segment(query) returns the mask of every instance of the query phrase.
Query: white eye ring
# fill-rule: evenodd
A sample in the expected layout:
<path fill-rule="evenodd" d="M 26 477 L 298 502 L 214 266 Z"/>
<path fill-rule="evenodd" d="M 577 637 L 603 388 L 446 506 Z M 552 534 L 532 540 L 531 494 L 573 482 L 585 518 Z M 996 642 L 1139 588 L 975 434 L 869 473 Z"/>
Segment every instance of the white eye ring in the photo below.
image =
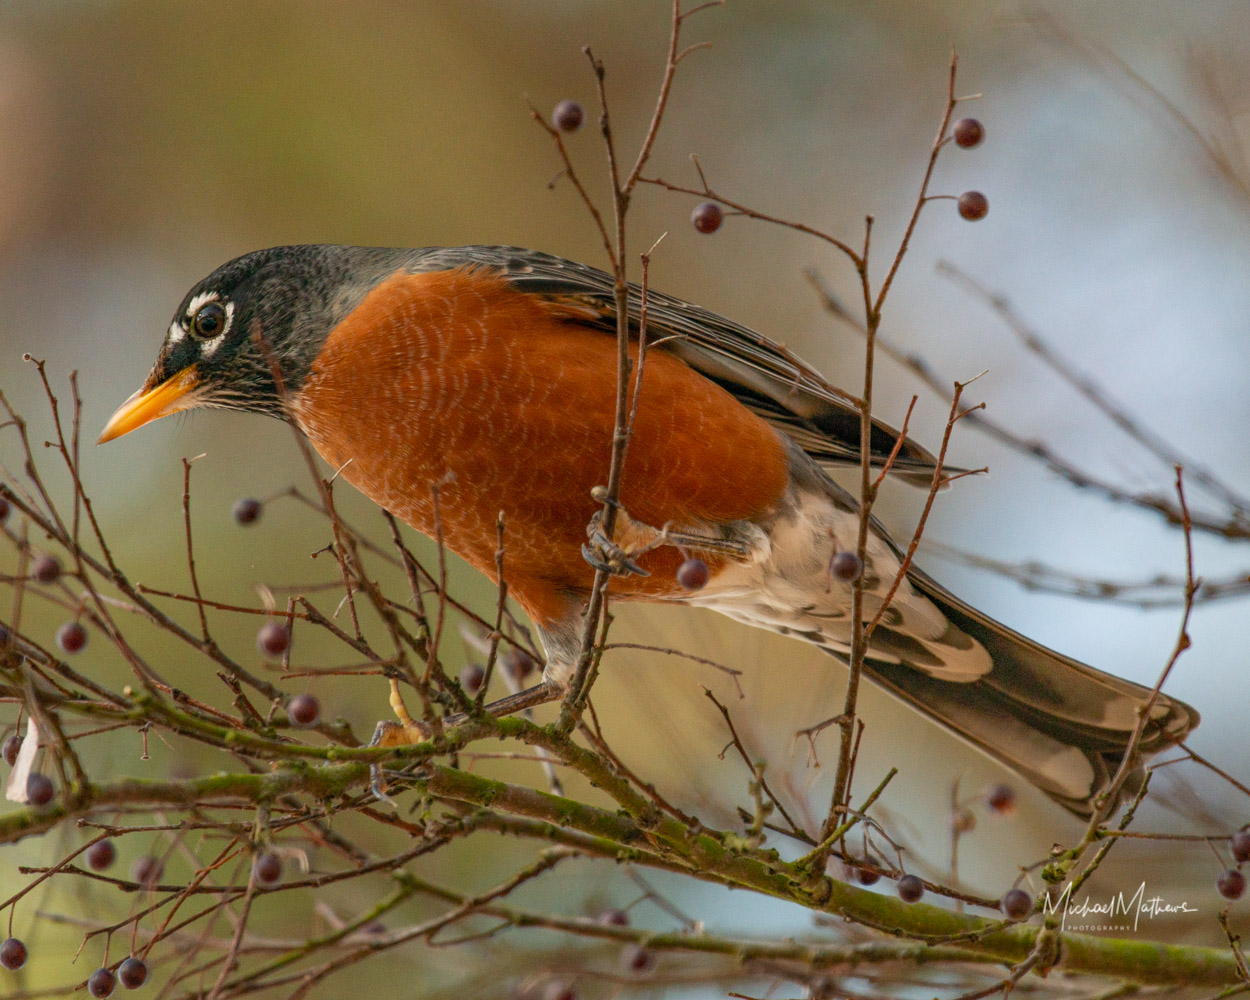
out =
<path fill-rule="evenodd" d="M 185 331 L 200 343 L 201 355 L 211 356 L 219 347 L 231 329 L 234 312 L 234 304 L 228 301 L 222 301 L 218 293 L 209 291 L 196 294 L 188 304 L 185 319 L 181 325 Z M 218 315 L 214 317 L 219 325 L 218 329 L 205 332 L 200 329 L 200 315 L 207 307 L 219 303 L 213 311 Z"/>
<path fill-rule="evenodd" d="M 219 293 L 215 291 L 204 291 L 194 296 L 189 303 L 186 310 L 185 316 L 188 322 L 193 318 L 200 308 L 209 302 L 218 301 L 220 297 Z"/>

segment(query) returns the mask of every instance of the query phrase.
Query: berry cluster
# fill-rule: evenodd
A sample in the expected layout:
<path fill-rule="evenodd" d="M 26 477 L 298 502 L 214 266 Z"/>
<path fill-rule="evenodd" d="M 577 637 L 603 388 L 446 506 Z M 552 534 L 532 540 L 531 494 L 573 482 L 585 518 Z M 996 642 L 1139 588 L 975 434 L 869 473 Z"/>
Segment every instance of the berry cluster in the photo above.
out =
<path fill-rule="evenodd" d="M 985 129 L 981 122 L 975 118 L 965 117 L 955 122 L 951 130 L 951 137 L 957 146 L 966 149 L 975 148 L 981 144 L 985 135 Z M 969 190 L 960 195 L 957 200 L 957 209 L 960 216 L 969 221 L 975 221 L 985 218 L 989 210 L 989 201 L 981 191 Z"/>
<path fill-rule="evenodd" d="M 146 983 L 148 976 L 147 964 L 139 957 L 129 956 L 114 967 L 101 967 L 92 972 L 86 982 L 87 993 L 98 1000 L 109 997 L 113 994 L 118 983 L 128 990 L 138 989 Z M 28 957 L 26 945 L 19 939 L 11 937 L 0 943 L 0 966 L 12 972 L 24 967 Z"/>
<path fill-rule="evenodd" d="M 1238 863 L 1238 868 L 1230 868 L 1221 872 L 1216 881 L 1217 891 L 1223 896 L 1231 900 L 1240 898 L 1245 891 L 1246 880 L 1239 866 L 1250 860 L 1250 829 L 1243 829 L 1234 834 L 1230 841 L 1230 850 L 1234 859 Z"/>
<path fill-rule="evenodd" d="M 1025 920 L 1033 912 L 1034 900 L 1027 892 L 1014 886 L 1000 898 L 999 907 L 1005 916 L 1012 920 Z M 980 800 L 993 813 L 1006 816 L 1015 810 L 1016 794 L 1010 786 L 998 784 L 988 787 Z M 875 859 L 870 858 L 850 866 L 848 874 L 863 886 L 872 886 L 881 880 L 883 869 Z M 923 897 L 926 889 L 925 882 L 915 875 L 903 874 L 896 883 L 896 893 L 904 902 L 915 903 Z M 970 807 L 976 803 L 975 799 L 956 806 L 952 816 L 952 830 L 957 837 L 976 829 L 976 815 Z M 854 560 L 852 580 L 863 570 L 853 553 L 836 553 L 832 564 L 834 575 L 841 578 L 835 565 L 839 556 L 848 556 L 847 564 Z"/>

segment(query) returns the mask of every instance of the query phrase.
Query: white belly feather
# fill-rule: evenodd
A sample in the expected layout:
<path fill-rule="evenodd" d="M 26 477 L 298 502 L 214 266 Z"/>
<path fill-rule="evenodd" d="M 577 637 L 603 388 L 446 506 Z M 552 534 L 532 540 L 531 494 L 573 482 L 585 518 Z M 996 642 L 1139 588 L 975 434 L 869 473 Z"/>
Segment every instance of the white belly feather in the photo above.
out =
<path fill-rule="evenodd" d="M 750 625 L 800 637 L 846 654 L 850 648 L 851 584 L 833 578 L 829 560 L 836 551 L 855 551 L 859 516 L 836 506 L 826 493 L 795 492 L 787 509 L 770 525 L 771 535 L 752 525 L 744 534 L 751 551 L 747 559 L 728 562 L 702 589 L 683 598 L 684 603 L 709 608 Z M 908 664 L 944 681 L 973 682 L 990 671 L 993 662 L 983 647 L 947 621 L 938 608 L 903 579 L 874 637 L 870 653 L 875 659 Z M 864 620 L 874 617 L 885 599 L 901 564 L 894 549 L 876 534 L 870 532 L 865 570 Z"/>

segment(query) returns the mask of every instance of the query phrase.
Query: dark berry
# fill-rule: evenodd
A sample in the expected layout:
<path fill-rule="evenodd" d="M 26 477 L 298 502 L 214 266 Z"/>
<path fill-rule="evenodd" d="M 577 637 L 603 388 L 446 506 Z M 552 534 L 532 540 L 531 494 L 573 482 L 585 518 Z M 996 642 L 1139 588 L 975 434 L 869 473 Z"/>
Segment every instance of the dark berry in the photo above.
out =
<path fill-rule="evenodd" d="M 971 810 L 964 808 L 956 811 L 952 818 L 952 828 L 955 833 L 960 834 L 966 834 L 972 832 L 976 826 L 976 816 Z"/>
<path fill-rule="evenodd" d="M 1245 878 L 1240 871 L 1233 869 L 1227 869 L 1220 874 L 1216 883 L 1217 889 L 1222 896 L 1229 899 L 1237 899 L 1241 897 L 1245 888 Z"/>
<path fill-rule="evenodd" d="M 0 524 L 4 523 L 8 518 L 11 512 L 11 506 L 7 499 L 0 497 Z"/>
<path fill-rule="evenodd" d="M 38 557 L 31 563 L 31 573 L 40 583 L 51 583 L 58 579 L 62 571 L 61 562 L 54 556 L 46 554 Z"/>
<path fill-rule="evenodd" d="M 1007 785 L 999 784 L 991 787 L 988 791 L 986 797 L 986 802 L 989 808 L 997 813 L 1005 815 L 1014 811 L 1016 800 L 1016 795 L 1014 789 Z"/>
<path fill-rule="evenodd" d="M 272 657 L 280 657 L 289 649 L 291 641 L 291 631 L 287 626 L 275 621 L 269 621 L 259 631 L 256 639 L 257 647 L 262 654 Z"/>
<path fill-rule="evenodd" d="M 159 882 L 163 873 L 163 863 L 157 858 L 150 855 L 143 855 L 136 859 L 132 866 L 131 873 L 132 880 L 146 887 L 154 886 Z"/>
<path fill-rule="evenodd" d="M 966 220 L 975 221 L 982 219 L 988 214 L 989 204 L 985 195 L 977 191 L 968 191 L 960 195 L 958 199 L 958 209 L 960 216 Z"/>
<path fill-rule="evenodd" d="M 26 947 L 20 939 L 11 937 L 0 943 L 0 965 L 9 970 L 18 970 L 25 964 L 28 955 Z"/>
<path fill-rule="evenodd" d="M 1004 915 L 1012 920 L 1020 920 L 1029 916 L 1033 908 L 1033 899 L 1027 892 L 1018 888 L 1007 891 L 1000 901 L 1000 908 Z"/>
<path fill-rule="evenodd" d="M 485 680 L 485 667 L 479 664 L 470 663 L 461 671 L 459 680 L 466 693 L 471 696 L 475 695 L 480 691 Z"/>
<path fill-rule="evenodd" d="M 973 148 L 979 145 L 984 140 L 985 132 L 983 124 L 975 118 L 965 117 L 955 122 L 952 131 L 955 143 L 962 148 Z"/>
<path fill-rule="evenodd" d="M 4 742 L 0 749 L 0 753 L 5 761 L 10 767 L 14 766 L 20 749 L 22 744 L 22 737 L 17 735 L 10 735 Z"/>
<path fill-rule="evenodd" d="M 243 525 L 252 524 L 259 520 L 263 511 L 263 503 L 256 498 L 246 497 L 238 500 L 234 503 L 232 510 L 233 517 L 238 524 Z"/>
<path fill-rule="evenodd" d="M 256 882 L 263 885 L 273 885 L 280 880 L 282 873 L 282 861 L 279 855 L 271 851 L 265 851 L 255 857 L 252 867 Z"/>
<path fill-rule="evenodd" d="M 878 872 L 864 868 L 855 868 L 855 875 L 856 879 L 861 885 L 870 886 L 878 882 L 881 876 Z"/>
<path fill-rule="evenodd" d="M 55 791 L 52 781 L 46 776 L 37 772 L 29 775 L 26 788 L 27 797 L 30 804 L 39 807 L 49 804 L 53 799 Z"/>
<path fill-rule="evenodd" d="M 1243 863 L 1250 860 L 1250 830 L 1241 830 L 1234 834 L 1231 840 L 1231 851 L 1235 860 L 1239 863 Z"/>
<path fill-rule="evenodd" d="M 315 696 L 306 693 L 294 696 L 288 704 L 288 715 L 291 721 L 297 725 L 306 726 L 314 724 L 319 717 L 320 711 L 319 703 Z"/>
<path fill-rule="evenodd" d="M 59 647 L 66 653 L 76 653 L 82 650 L 86 645 L 88 636 L 87 630 L 78 622 L 71 621 L 63 624 L 58 631 L 56 639 Z"/>
<path fill-rule="evenodd" d="M 106 998 L 112 995 L 116 986 L 116 979 L 113 973 L 106 968 L 99 968 L 89 976 L 87 984 L 88 990 L 92 997 L 99 998 Z"/>
<path fill-rule="evenodd" d="M 921 899 L 925 890 L 921 879 L 913 875 L 904 875 L 897 883 L 897 894 L 904 902 L 913 903 Z"/>
<path fill-rule="evenodd" d="M 830 565 L 833 576 L 843 582 L 852 582 L 859 578 L 863 569 L 862 561 L 856 553 L 848 551 L 839 551 L 833 555 Z"/>
<path fill-rule="evenodd" d="M 361 933 L 371 935 L 381 935 L 387 933 L 387 927 L 383 921 L 375 919 L 367 922 L 359 928 Z"/>
<path fill-rule="evenodd" d="M 596 919 L 598 923 L 607 926 L 612 926 L 625 927 L 630 925 L 630 919 L 628 913 L 624 910 L 612 908 L 605 910 L 598 914 Z"/>
<path fill-rule="evenodd" d="M 88 866 L 95 871 L 102 871 L 110 868 L 116 859 L 116 849 L 114 844 L 111 840 L 105 839 L 92 844 L 85 853 L 85 859 Z"/>
<path fill-rule="evenodd" d="M 623 948 L 620 961 L 622 970 L 628 973 L 641 974 L 649 971 L 655 966 L 655 956 L 652 951 L 638 944 L 630 943 Z"/>
<path fill-rule="evenodd" d="M 117 977 L 121 984 L 128 989 L 137 989 L 143 986 L 146 981 L 148 974 L 147 966 L 141 959 L 134 957 L 129 957 L 122 962 L 118 968 Z"/>
<path fill-rule="evenodd" d="M 513 646 L 501 656 L 500 661 L 503 668 L 509 675 L 518 682 L 522 682 L 535 670 L 537 663 L 527 652 Z"/>
<path fill-rule="evenodd" d="M 706 562 L 696 557 L 686 559 L 680 565 L 676 573 L 676 579 L 680 586 L 687 590 L 698 590 L 702 588 L 709 582 L 710 576 L 709 568 Z"/>
<path fill-rule="evenodd" d="M 555 127 L 564 132 L 574 132 L 580 128 L 584 120 L 584 112 L 582 106 L 575 100 L 563 100 L 556 105 L 552 114 L 552 121 Z"/>
<path fill-rule="evenodd" d="M 723 212 L 720 206 L 712 202 L 703 202 L 696 206 L 691 215 L 691 222 L 698 232 L 705 234 L 713 233 L 719 229 L 723 220 Z"/>
<path fill-rule="evenodd" d="M 542 1000 L 577 1000 L 577 994 L 572 984 L 564 980 L 553 980 L 548 982 L 542 993 Z"/>

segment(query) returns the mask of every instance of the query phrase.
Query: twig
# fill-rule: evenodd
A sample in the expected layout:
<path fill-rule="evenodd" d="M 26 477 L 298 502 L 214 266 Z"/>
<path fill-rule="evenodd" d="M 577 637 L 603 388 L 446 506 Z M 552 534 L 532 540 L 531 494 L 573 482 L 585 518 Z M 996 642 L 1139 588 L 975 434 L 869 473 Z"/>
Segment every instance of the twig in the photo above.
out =
<path fill-rule="evenodd" d="M 1137 708 L 1138 718 L 1115 775 L 1099 796 L 1096 807 L 1114 801 L 1120 789 L 1136 764 L 1136 750 L 1150 721 L 1151 712 L 1158 700 L 1161 690 L 1181 656 L 1192 643 L 1187 629 L 1192 614 L 1197 583 L 1194 572 L 1192 532 L 1185 495 L 1182 466 L 1175 467 L 1175 482 L 1178 504 L 1182 513 L 1182 528 L 1185 547 L 1185 600 L 1177 640 L 1166 664 L 1145 702 Z M 1087 831 L 1087 837 L 1096 829 L 1100 809 L 1096 808 Z"/>
<path fill-rule="evenodd" d="M 952 51 L 949 69 L 947 98 L 916 200 L 903 236 L 880 288 L 874 295 L 871 287 L 868 270 L 873 220 L 870 215 L 866 221 L 863 252 L 857 265 L 863 301 L 865 332 L 864 388 L 860 405 L 860 506 L 856 553 L 862 566 L 867 566 L 868 546 L 872 509 L 877 491 L 872 482 L 871 441 L 876 338 L 886 297 L 909 246 L 921 213 L 928 200 L 928 189 L 938 157 L 945 143 L 952 114 L 958 101 L 955 90 L 957 55 Z M 841 732 L 838 761 L 830 809 L 821 830 L 822 841 L 837 824 L 837 811 L 848 799 L 855 719 L 859 686 L 872 628 L 890 602 L 887 595 L 875 619 L 867 628 L 862 627 L 864 600 L 865 574 L 861 573 L 852 585 L 849 619 L 852 624 L 848 677 L 843 709 L 838 721 Z M 940 472 L 940 462 L 935 472 L 935 481 Z"/>
<path fill-rule="evenodd" d="M 1196 463 L 1172 444 L 1146 427 L 1089 374 L 1079 369 L 1075 363 L 1064 357 L 1019 315 L 1006 297 L 993 291 L 949 261 L 938 261 L 937 272 L 955 282 L 992 309 L 1023 347 L 1089 402 L 1115 426 L 1168 466 L 1183 466 L 1189 480 L 1203 487 L 1234 511 L 1250 517 L 1250 501 L 1240 495 L 1210 470 Z"/>
<path fill-rule="evenodd" d="M 720 702 L 710 690 L 705 688 L 703 693 L 716 707 L 720 712 L 730 733 L 732 744 L 738 752 L 742 760 L 753 773 L 753 777 L 769 800 L 790 826 L 791 830 L 802 833 L 802 829 L 786 810 L 783 804 L 768 785 L 763 773 L 763 768 L 752 759 L 741 740 L 727 707 Z"/>
<path fill-rule="evenodd" d="M 201 626 L 202 639 L 206 644 L 212 642 L 207 621 L 204 602 L 199 586 L 195 563 L 192 538 L 190 477 L 192 464 L 196 459 L 187 460 L 184 456 L 182 460 L 184 475 L 182 501 L 184 518 L 185 540 L 187 560 L 190 579 Z"/>
<path fill-rule="evenodd" d="M 1093 601 L 1099 601 L 1147 609 L 1156 609 L 1184 606 L 1184 585 L 1183 578 L 1162 574 L 1139 580 L 1117 580 L 1086 577 L 1034 560 L 1014 562 L 992 558 L 926 539 L 925 550 L 927 554 L 994 573 L 1016 582 L 1026 589 Z M 1242 571 L 1218 580 L 1201 578 L 1194 595 L 1195 606 L 1250 594 L 1250 573 Z"/>
<path fill-rule="evenodd" d="M 968 424 L 986 433 L 1012 450 L 1038 462 L 1073 486 L 1098 493 L 1109 500 L 1158 514 L 1170 525 L 1180 527 L 1183 519 L 1181 511 L 1169 497 L 1153 493 L 1136 493 L 1078 467 L 1045 443 L 1019 434 L 983 413 L 968 413 Z M 900 347 L 878 331 L 875 341 L 876 348 L 921 380 L 936 396 L 950 402 L 949 381 L 939 377 L 925 359 Z M 1250 519 L 1234 511 L 1231 516 L 1190 511 L 1189 520 L 1192 529 L 1231 540 L 1250 539 Z M 809 270 L 806 275 L 816 289 L 825 310 L 863 335 L 866 329 L 863 321 L 854 318 L 815 272 Z"/>
<path fill-rule="evenodd" d="M 616 321 L 616 388 L 611 455 L 600 523 L 604 537 L 614 538 L 620 489 L 630 437 L 630 336 L 629 289 L 626 262 L 626 216 L 634 189 L 641 177 L 666 109 L 673 74 L 677 64 L 693 49 L 679 50 L 679 39 L 684 20 L 680 0 L 673 0 L 668 56 L 655 110 L 632 171 L 623 182 L 620 174 L 605 84 L 606 71 L 603 62 L 595 57 L 588 47 L 584 49 L 597 85 L 600 109 L 600 126 L 606 153 L 613 208 L 613 231 L 609 239 L 600 222 L 612 267 Z M 565 734 L 572 730 L 583 712 L 602 652 L 602 637 L 596 654 L 596 634 L 606 627 L 606 597 L 610 576 L 605 569 L 597 567 L 590 592 L 580 646 L 569 687 L 556 725 Z M 645 319 L 649 257 L 644 255 L 640 321 Z M 567 169 L 571 170 L 562 143 L 558 144 Z M 640 343 L 645 343 L 645 326 L 640 326 Z M 642 387 L 639 382 L 634 389 L 635 400 Z"/>

